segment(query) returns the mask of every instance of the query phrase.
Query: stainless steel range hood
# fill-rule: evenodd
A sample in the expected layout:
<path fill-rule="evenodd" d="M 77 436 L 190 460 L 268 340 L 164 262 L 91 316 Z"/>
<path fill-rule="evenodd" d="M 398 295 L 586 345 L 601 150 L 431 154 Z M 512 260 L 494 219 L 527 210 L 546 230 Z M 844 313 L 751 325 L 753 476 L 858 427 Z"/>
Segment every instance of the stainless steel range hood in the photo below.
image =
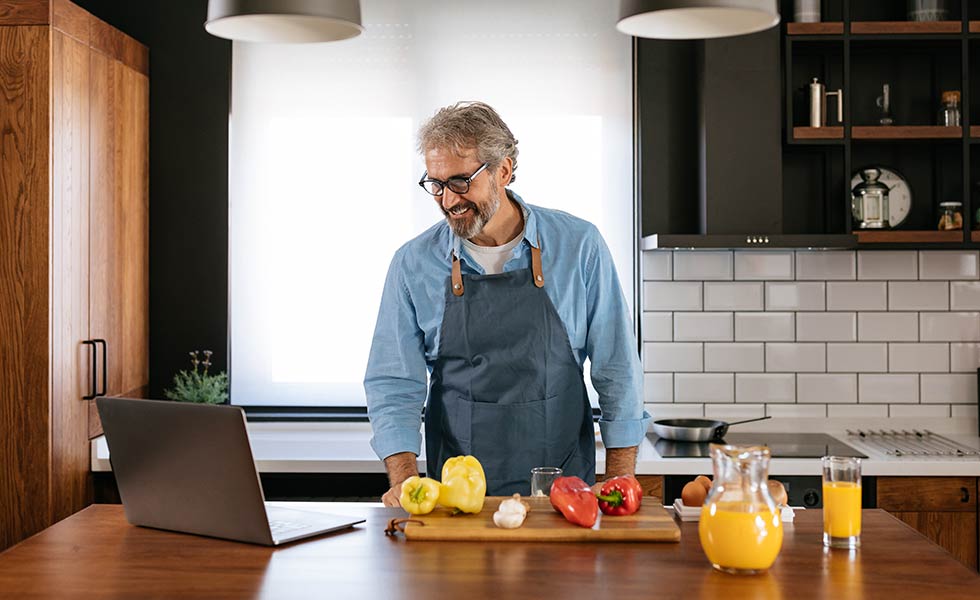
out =
<path fill-rule="evenodd" d="M 640 250 L 669 249 L 687 249 L 752 248 L 761 249 L 772 248 L 843 249 L 856 247 L 858 242 L 856 235 L 852 234 L 693 234 L 653 234 L 642 238 Z"/>

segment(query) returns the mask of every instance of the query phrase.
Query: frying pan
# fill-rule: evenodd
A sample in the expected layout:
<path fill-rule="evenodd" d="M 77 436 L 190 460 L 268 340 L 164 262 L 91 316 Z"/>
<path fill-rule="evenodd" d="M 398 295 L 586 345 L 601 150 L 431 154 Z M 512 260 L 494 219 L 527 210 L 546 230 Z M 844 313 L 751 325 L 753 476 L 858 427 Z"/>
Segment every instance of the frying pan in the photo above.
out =
<path fill-rule="evenodd" d="M 729 423 L 722 421 L 703 419 L 668 419 L 655 421 L 652 426 L 652 431 L 660 438 L 670 440 L 690 442 L 722 441 L 730 426 L 769 419 L 771 415 L 766 417 L 756 418 Z"/>

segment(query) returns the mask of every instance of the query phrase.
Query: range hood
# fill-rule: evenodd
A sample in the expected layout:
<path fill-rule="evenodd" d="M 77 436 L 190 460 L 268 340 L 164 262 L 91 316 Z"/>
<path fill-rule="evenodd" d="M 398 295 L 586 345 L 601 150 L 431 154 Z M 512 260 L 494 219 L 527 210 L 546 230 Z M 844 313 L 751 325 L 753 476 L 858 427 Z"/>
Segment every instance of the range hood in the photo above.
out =
<path fill-rule="evenodd" d="M 722 39 L 689 41 L 637 40 L 634 50 L 636 105 L 637 175 L 643 248 L 856 248 L 857 235 L 835 233 L 844 229 L 844 200 L 832 215 L 827 208 L 848 191 L 842 179 L 839 190 L 822 190 L 827 201 L 818 206 L 802 200 L 790 189 L 784 190 L 783 106 L 784 84 L 781 74 L 779 27 L 755 34 Z"/>

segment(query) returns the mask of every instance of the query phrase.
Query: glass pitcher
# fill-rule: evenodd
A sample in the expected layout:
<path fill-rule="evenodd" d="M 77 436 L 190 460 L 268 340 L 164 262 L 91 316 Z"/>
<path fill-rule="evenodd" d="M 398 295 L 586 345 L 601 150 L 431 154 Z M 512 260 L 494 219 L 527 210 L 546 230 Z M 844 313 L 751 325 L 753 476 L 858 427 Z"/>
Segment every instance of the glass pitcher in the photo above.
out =
<path fill-rule="evenodd" d="M 706 556 L 715 568 L 724 572 L 738 574 L 752 574 L 764 572 L 773 564 L 781 548 L 783 533 L 780 510 L 771 496 L 767 485 L 770 450 L 764 446 L 738 446 L 711 444 L 710 449 L 713 462 L 714 482 L 702 508 L 699 526 L 699 537 Z"/>

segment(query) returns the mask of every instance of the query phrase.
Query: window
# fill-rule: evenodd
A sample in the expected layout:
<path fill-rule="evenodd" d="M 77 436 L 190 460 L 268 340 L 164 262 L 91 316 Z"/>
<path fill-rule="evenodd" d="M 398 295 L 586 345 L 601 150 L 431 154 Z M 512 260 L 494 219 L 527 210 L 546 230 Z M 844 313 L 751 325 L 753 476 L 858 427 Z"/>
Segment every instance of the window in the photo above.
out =
<path fill-rule="evenodd" d="M 415 148 L 416 128 L 439 108 L 459 100 L 483 100 L 496 108 L 520 141 L 519 170 L 512 188 L 529 203 L 566 210 L 598 225 L 613 253 L 627 298 L 632 302 L 633 222 L 630 38 L 616 31 L 617 3 L 594 0 L 420 1 L 376 0 L 362 3 L 365 33 L 349 41 L 310 45 L 234 44 L 230 150 L 232 402 L 240 405 L 363 406 L 362 382 L 387 267 L 395 249 L 443 217 L 428 195 L 415 184 L 425 167 Z"/>

